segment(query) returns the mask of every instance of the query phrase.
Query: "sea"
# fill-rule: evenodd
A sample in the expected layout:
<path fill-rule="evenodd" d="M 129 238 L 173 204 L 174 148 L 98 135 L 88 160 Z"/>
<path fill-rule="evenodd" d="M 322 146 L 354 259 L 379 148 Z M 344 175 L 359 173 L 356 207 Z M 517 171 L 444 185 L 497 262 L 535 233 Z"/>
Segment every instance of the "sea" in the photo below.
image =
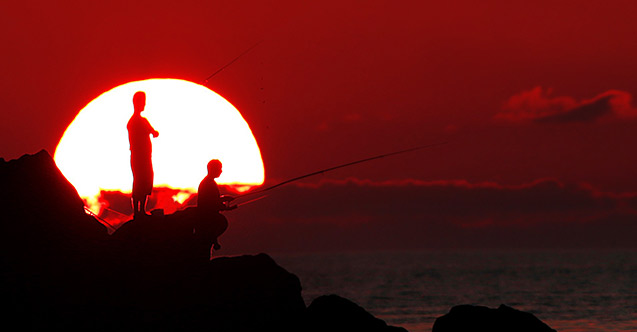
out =
<path fill-rule="evenodd" d="M 502 304 L 531 313 L 559 332 L 591 332 L 595 331 L 620 332 L 637 331 L 637 250 L 614 250 L 514 250 L 397 251 L 277 254 L 271 255 L 280 265 L 300 278 L 303 289 L 303 297 L 307 305 L 319 295 L 336 294 L 351 300 L 390 325 L 403 327 L 412 332 L 431 331 L 435 319 L 449 312 L 451 307 L 462 304 L 480 305 L 495 308 Z"/>

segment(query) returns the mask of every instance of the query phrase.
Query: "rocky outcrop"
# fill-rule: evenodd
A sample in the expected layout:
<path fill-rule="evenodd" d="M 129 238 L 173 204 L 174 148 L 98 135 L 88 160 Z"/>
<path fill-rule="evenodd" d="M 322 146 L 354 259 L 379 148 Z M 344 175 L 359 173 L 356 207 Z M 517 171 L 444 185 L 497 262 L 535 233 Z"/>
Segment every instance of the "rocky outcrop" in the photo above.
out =
<path fill-rule="evenodd" d="M 317 298 L 311 303 L 306 312 L 306 317 L 307 331 L 358 331 L 381 332 L 407 332 L 402 328 L 389 326 L 383 321 L 375 317 L 361 307 L 349 300 L 336 295 L 326 295 Z"/>
<path fill-rule="evenodd" d="M 47 151 L 8 162 L 0 158 L 0 205 L 2 230 L 0 236 L 0 318 L 4 326 L 19 330 L 140 331 L 211 331 L 405 331 L 376 318 L 355 303 L 336 295 L 323 296 L 315 299 L 307 309 L 301 296 L 301 284 L 298 278 L 281 267 L 266 254 L 210 259 L 206 247 L 193 238 L 193 219 L 196 213 L 191 209 L 164 216 L 159 214 L 127 222 L 112 235 L 94 218 L 84 214 L 83 204 L 74 187 L 63 177 Z M 550 332 L 555 331 L 530 314 L 503 305 L 497 309 L 473 306 L 458 306 L 436 320 L 432 331 L 525 331 Z"/>
<path fill-rule="evenodd" d="M 3 221 L 0 237 L 0 246 L 17 254 L 30 253 L 30 249 L 40 246 L 51 249 L 32 253 L 41 257 L 50 253 L 58 257 L 60 253 L 52 250 L 63 250 L 68 254 L 75 251 L 81 254 L 84 250 L 95 248 L 107 238 L 107 231 L 102 225 L 84 213 L 84 205 L 74 188 L 59 171 L 49 153 L 43 150 L 36 154 L 23 156 L 17 160 L 7 161 L 0 159 L 0 181 L 2 188 L 0 195 L 0 209 Z"/>
<path fill-rule="evenodd" d="M 526 312 L 520 311 L 502 304 L 498 309 L 492 309 L 484 306 L 462 305 L 453 307 L 448 314 L 437 318 L 433 326 L 432 332 L 462 332 L 477 331 L 500 332 L 508 332 L 512 331 L 521 332 L 557 332 L 532 314 Z"/>
<path fill-rule="evenodd" d="M 266 254 L 225 257 L 209 260 L 209 255 L 193 237 L 192 226 L 194 211 L 188 210 L 165 216 L 160 214 L 129 221 L 111 236 L 96 219 L 85 214 L 82 202 L 73 186 L 63 177 L 47 151 L 8 162 L 0 159 L 2 227 L 0 234 L 0 303 L 3 307 L 0 317 L 4 325 L 19 330 L 137 331 L 141 330 L 164 331 L 270 331 L 314 331 L 325 323 L 340 324 L 350 330 L 365 330 L 369 327 L 387 327 L 384 323 L 346 299 L 329 297 L 325 301 L 318 298 L 308 311 L 301 296 L 301 284 L 298 278 L 281 267 Z"/>
<path fill-rule="evenodd" d="M 0 236 L 1 301 L 3 305 L 1 313 L 4 323 L 9 325 L 13 323 L 26 329 L 38 329 L 56 321 L 69 321 L 98 304 L 91 298 L 101 291 L 99 276 L 106 272 L 101 261 L 107 246 L 108 236 L 106 229 L 92 218 L 84 213 L 83 203 L 75 189 L 59 171 L 50 155 L 45 150 L 33 155 L 26 155 L 16 160 L 8 161 L 0 160 L 0 181 L 2 185 L 0 196 L 1 231 Z"/>
<path fill-rule="evenodd" d="M 111 330 L 208 331 L 214 330 L 225 331 L 252 331 L 259 330 L 300 331 L 300 318 L 305 310 L 305 305 L 301 296 L 301 287 L 299 279 L 275 263 L 267 254 L 214 258 L 208 264 L 171 266 L 151 266 L 144 264 L 131 269 L 127 265 L 116 278 L 117 286 L 111 288 L 109 295 L 109 307 L 114 317 L 125 317 Z"/>

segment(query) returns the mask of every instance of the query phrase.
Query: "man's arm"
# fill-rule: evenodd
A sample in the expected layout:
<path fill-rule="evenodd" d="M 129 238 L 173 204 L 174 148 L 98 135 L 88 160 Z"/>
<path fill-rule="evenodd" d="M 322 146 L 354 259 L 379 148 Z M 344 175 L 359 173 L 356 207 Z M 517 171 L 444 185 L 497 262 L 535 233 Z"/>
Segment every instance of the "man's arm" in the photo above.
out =
<path fill-rule="evenodd" d="M 158 131 L 155 130 L 146 118 L 144 118 L 146 126 L 148 132 L 152 134 L 154 138 L 158 137 L 159 134 Z"/>

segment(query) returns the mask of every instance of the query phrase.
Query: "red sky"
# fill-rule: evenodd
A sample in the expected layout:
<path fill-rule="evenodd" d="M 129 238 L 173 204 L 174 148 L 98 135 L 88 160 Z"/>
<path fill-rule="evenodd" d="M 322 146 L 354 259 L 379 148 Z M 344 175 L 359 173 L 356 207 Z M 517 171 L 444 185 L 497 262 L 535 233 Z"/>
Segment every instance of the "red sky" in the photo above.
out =
<path fill-rule="evenodd" d="M 631 205 L 622 198 L 637 192 L 636 153 L 637 106 L 631 99 L 637 91 L 637 37 L 637 4 L 631 1 L 534 1 L 523 4 L 506 1 L 474 2 L 366 1 L 323 1 L 307 4 L 296 1 L 197 1 L 94 2 L 72 1 L 3 4 L 0 13 L 0 39 L 4 50 L 0 64 L 1 88 L 0 155 L 9 160 L 44 148 L 53 153 L 62 134 L 81 107 L 104 91 L 130 81 L 156 77 L 173 77 L 199 82 L 255 43 L 263 41 L 252 51 L 218 75 L 207 85 L 235 105 L 250 125 L 263 153 L 267 179 L 275 182 L 338 164 L 422 144 L 449 141 L 445 146 L 343 169 L 309 181 L 353 178 L 391 183 L 391 189 L 409 193 L 389 211 L 400 211 L 405 199 L 413 212 L 400 218 L 408 231 L 418 224 L 455 217 L 461 225 L 483 222 L 483 227 L 529 220 L 572 222 L 578 228 L 591 218 L 608 220 L 621 231 L 635 231 L 637 219 Z M 516 187 L 533 192 L 539 182 L 589 190 L 559 190 L 547 201 L 519 194 L 520 202 L 496 200 L 490 193 L 476 193 L 468 202 L 458 189 L 457 182 L 475 188 L 490 182 L 494 191 Z M 359 217 L 343 210 L 333 211 L 335 220 L 364 222 L 362 215 L 378 216 L 375 199 L 364 196 L 366 187 L 355 181 L 357 190 L 347 191 L 340 184 L 323 193 L 329 197 L 351 191 Z M 285 222 L 319 215 L 324 205 L 283 204 L 289 199 L 283 191 L 255 204 L 259 209 L 289 208 L 290 214 L 272 213 Z M 445 186 L 451 210 L 427 209 L 427 194 L 405 185 L 401 180 L 415 181 L 427 189 L 432 182 Z M 607 197 L 611 204 L 595 209 L 583 202 L 570 206 L 570 196 L 578 193 L 592 198 Z M 466 215 L 449 212 L 466 208 Z M 560 212 L 547 212 L 547 204 Z M 407 231 L 394 236 L 399 242 Z M 629 221 L 611 217 L 620 214 Z"/>

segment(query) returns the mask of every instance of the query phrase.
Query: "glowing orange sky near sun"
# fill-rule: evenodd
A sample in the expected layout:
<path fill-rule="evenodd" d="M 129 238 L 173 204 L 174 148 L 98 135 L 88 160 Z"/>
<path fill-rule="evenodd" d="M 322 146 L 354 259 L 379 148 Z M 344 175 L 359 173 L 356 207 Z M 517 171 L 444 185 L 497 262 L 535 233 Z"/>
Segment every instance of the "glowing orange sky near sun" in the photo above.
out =
<path fill-rule="evenodd" d="M 220 159 L 223 164 L 223 172 L 217 183 L 250 186 L 261 185 L 264 181 L 264 166 L 257 143 L 247 123 L 236 108 L 221 96 L 204 86 L 179 79 L 150 79 L 127 83 L 114 88 L 100 95 L 83 108 L 66 130 L 57 146 L 54 157 L 57 166 L 64 175 L 75 187 L 82 198 L 94 209 L 100 190 L 115 190 L 130 194 L 133 180 L 130 165 L 130 152 L 126 125 L 133 112 L 132 97 L 136 91 L 144 91 L 147 97 L 145 111 L 141 113 L 159 133 L 159 137 L 152 138 L 153 150 L 154 186 L 180 189 L 187 193 L 194 193 L 207 172 L 206 165 L 210 159 Z"/>

